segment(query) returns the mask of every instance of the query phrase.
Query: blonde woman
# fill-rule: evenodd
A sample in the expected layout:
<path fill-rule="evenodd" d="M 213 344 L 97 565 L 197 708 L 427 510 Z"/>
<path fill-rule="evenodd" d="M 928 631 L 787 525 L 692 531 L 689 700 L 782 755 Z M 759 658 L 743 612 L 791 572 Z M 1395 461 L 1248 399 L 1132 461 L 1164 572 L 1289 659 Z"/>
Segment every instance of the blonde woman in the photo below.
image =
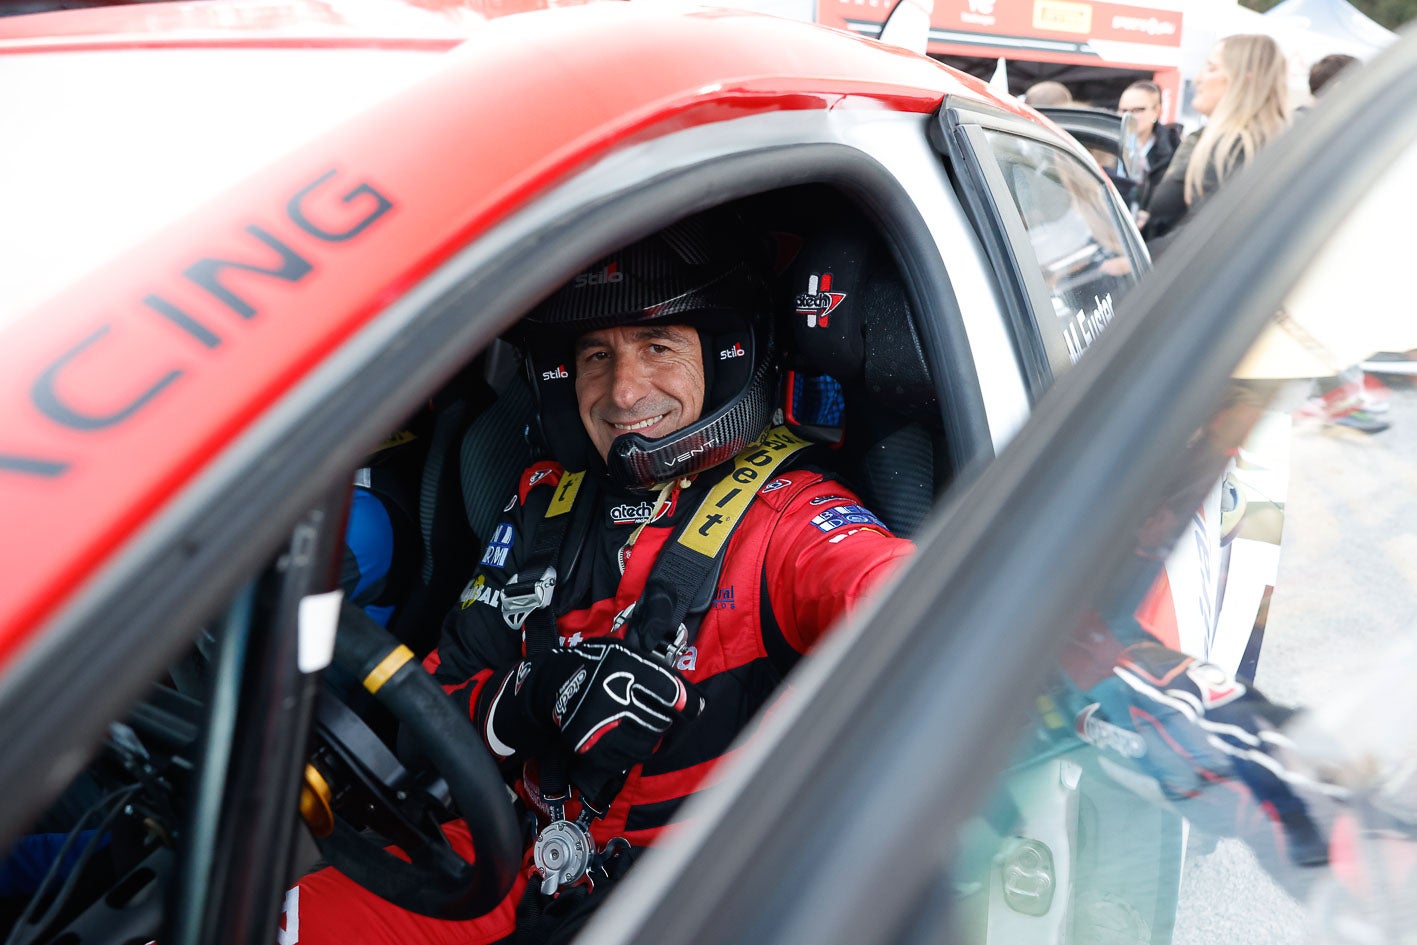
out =
<path fill-rule="evenodd" d="M 1288 126 L 1290 116 L 1285 55 L 1273 39 L 1262 34 L 1228 36 L 1214 46 L 1197 80 L 1191 108 L 1209 118 L 1205 127 L 1184 140 L 1151 198 L 1149 227 L 1153 236 L 1166 235 Z"/>

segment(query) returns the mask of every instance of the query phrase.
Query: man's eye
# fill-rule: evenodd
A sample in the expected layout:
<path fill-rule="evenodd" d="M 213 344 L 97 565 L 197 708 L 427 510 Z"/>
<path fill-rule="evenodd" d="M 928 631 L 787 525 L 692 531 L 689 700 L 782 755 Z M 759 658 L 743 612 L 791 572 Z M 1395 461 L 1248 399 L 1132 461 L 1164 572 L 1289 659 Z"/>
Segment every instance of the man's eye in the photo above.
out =
<path fill-rule="evenodd" d="M 670 352 L 671 350 L 667 345 L 659 344 L 650 344 L 650 352 L 657 354 L 664 354 Z"/>

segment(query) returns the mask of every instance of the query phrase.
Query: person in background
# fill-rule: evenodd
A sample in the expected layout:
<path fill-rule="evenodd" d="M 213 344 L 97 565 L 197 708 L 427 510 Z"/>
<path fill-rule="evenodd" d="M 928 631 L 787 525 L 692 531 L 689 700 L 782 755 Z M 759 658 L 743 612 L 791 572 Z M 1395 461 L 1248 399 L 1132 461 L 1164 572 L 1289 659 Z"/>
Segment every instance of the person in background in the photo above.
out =
<path fill-rule="evenodd" d="M 1029 87 L 1024 94 L 1024 102 L 1028 105 L 1034 107 L 1065 106 L 1074 105 L 1074 100 L 1072 94 L 1066 86 L 1059 82 L 1050 80 L 1036 83 Z"/>
<path fill-rule="evenodd" d="M 1342 71 L 1360 62 L 1356 57 L 1349 55 L 1336 53 L 1325 56 L 1313 64 L 1309 72 L 1308 83 L 1311 94 L 1317 97 L 1320 91 Z"/>
<path fill-rule="evenodd" d="M 1377 381 L 1368 379 L 1360 367 L 1354 366 L 1330 378 L 1319 379 L 1315 385 L 1314 393 L 1298 413 L 1299 419 L 1316 419 L 1326 425 L 1344 427 L 1368 434 L 1380 433 L 1391 426 L 1384 416 L 1389 407 L 1386 391 Z M 1335 53 L 1322 57 L 1310 69 L 1308 80 L 1310 92 L 1315 98 L 1342 72 L 1360 63 L 1355 56 Z"/>
<path fill-rule="evenodd" d="M 1150 247 L 1154 256 L 1164 248 L 1166 238 L 1259 151 L 1288 127 L 1291 113 L 1287 85 L 1287 68 L 1284 54 L 1273 38 L 1259 34 L 1240 34 L 1223 39 L 1213 47 L 1196 82 L 1192 108 L 1209 119 L 1205 126 L 1184 140 L 1149 200 Z"/>
<path fill-rule="evenodd" d="M 1157 84 L 1149 80 L 1141 80 L 1131 84 L 1123 91 L 1118 104 L 1118 111 L 1132 117 L 1143 162 L 1141 170 L 1142 175 L 1135 203 L 1137 210 L 1137 222 L 1144 238 L 1148 236 L 1148 204 L 1157 186 L 1161 181 L 1182 139 L 1181 125 L 1160 122 L 1161 90 Z"/>

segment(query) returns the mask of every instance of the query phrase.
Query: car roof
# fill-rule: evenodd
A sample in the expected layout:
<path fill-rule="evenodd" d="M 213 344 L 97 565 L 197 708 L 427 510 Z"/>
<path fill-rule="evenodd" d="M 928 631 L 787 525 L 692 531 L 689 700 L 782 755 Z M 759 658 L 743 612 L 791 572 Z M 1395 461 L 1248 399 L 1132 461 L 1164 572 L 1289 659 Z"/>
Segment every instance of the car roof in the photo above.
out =
<path fill-rule="evenodd" d="M 975 80 L 928 59 L 834 30 L 737 11 L 621 3 L 532 12 L 490 20 L 449 13 L 375 21 L 366 9 L 429 7 L 429 3 L 164 4 L 15 18 L 0 29 L 0 71 L 28 93 L 9 126 L 15 140 L 54 141 L 36 133 L 64 114 L 71 129 L 133 121 L 157 142 L 120 136 L 75 161 L 32 159 L 6 176 L 43 195 L 0 226 L 0 248 L 33 243 L 64 258 L 64 272 L 38 288 L 6 287 L 0 297 L 0 521 L 0 562 L 12 590 L 0 600 L 0 662 L 6 662 L 102 574 L 104 567 L 240 435 L 393 299 L 405 294 L 457 251 L 573 172 L 624 146 L 676 130 L 732 118 L 798 109 L 881 109 L 930 114 L 947 93 L 1028 115 Z M 140 214 L 176 184 L 171 173 L 135 188 L 128 177 L 145 162 L 119 159 L 124 146 L 155 155 L 211 135 L 244 157 L 225 163 L 182 151 L 200 182 L 159 214 L 156 228 L 119 226 L 117 240 L 89 243 L 54 226 L 52 206 L 69 206 L 68 232 L 111 225 L 109 205 Z M 174 85 L 155 99 L 100 94 L 140 75 Z M 324 98 L 302 99 L 322 68 L 345 57 Z M 61 72 L 93 83 L 94 95 L 76 94 L 74 84 L 32 82 Z M 261 87 L 249 71 L 257 61 L 287 81 Z M 307 23 L 311 11 L 359 9 L 366 14 Z M 246 11 L 235 29 L 215 30 L 221 9 Z M 180 86 L 194 86 L 214 104 L 206 116 Z M 358 83 L 354 75 L 375 64 L 388 84 Z M 258 267 L 279 277 L 253 281 Z"/>

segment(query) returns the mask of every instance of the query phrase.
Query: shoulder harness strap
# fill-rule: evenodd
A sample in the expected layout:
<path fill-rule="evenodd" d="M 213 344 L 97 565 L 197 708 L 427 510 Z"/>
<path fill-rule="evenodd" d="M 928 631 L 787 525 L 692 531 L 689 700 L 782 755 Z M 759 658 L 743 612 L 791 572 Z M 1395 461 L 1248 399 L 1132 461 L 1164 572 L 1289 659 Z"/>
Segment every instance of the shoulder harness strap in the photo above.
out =
<path fill-rule="evenodd" d="M 504 621 L 514 629 L 524 629 L 526 656 L 531 657 L 554 649 L 557 644 L 557 629 L 552 604 L 558 581 L 556 562 L 574 522 L 585 523 L 587 517 L 572 510 L 588 508 L 591 503 L 575 501 L 581 495 L 585 472 L 563 472 L 543 518 L 536 523 L 531 552 L 525 564 L 503 587 L 501 609 Z M 567 777 L 567 759 L 561 753 L 548 753 L 541 761 L 541 786 L 543 798 L 554 813 L 553 819 L 561 821 L 564 804 L 569 797 Z M 579 527 L 573 545 L 571 561 L 566 565 L 568 572 L 573 568 L 584 540 L 585 527 Z"/>
<path fill-rule="evenodd" d="M 574 519 L 573 510 L 585 479 L 585 472 L 563 472 L 542 519 L 533 525 L 532 549 L 525 563 L 503 588 L 500 605 L 504 621 L 514 629 L 525 629 L 528 656 L 554 648 L 556 637 L 554 613 L 551 606 L 559 576 L 556 563 Z"/>
<path fill-rule="evenodd" d="M 728 542 L 760 489 L 788 459 L 811 444 L 781 425 L 770 429 L 734 459 L 732 469 L 712 487 L 693 514 L 681 522 L 655 562 L 642 595 L 629 618 L 624 640 L 631 648 L 673 668 L 689 641 L 685 617 L 708 609 Z"/>

